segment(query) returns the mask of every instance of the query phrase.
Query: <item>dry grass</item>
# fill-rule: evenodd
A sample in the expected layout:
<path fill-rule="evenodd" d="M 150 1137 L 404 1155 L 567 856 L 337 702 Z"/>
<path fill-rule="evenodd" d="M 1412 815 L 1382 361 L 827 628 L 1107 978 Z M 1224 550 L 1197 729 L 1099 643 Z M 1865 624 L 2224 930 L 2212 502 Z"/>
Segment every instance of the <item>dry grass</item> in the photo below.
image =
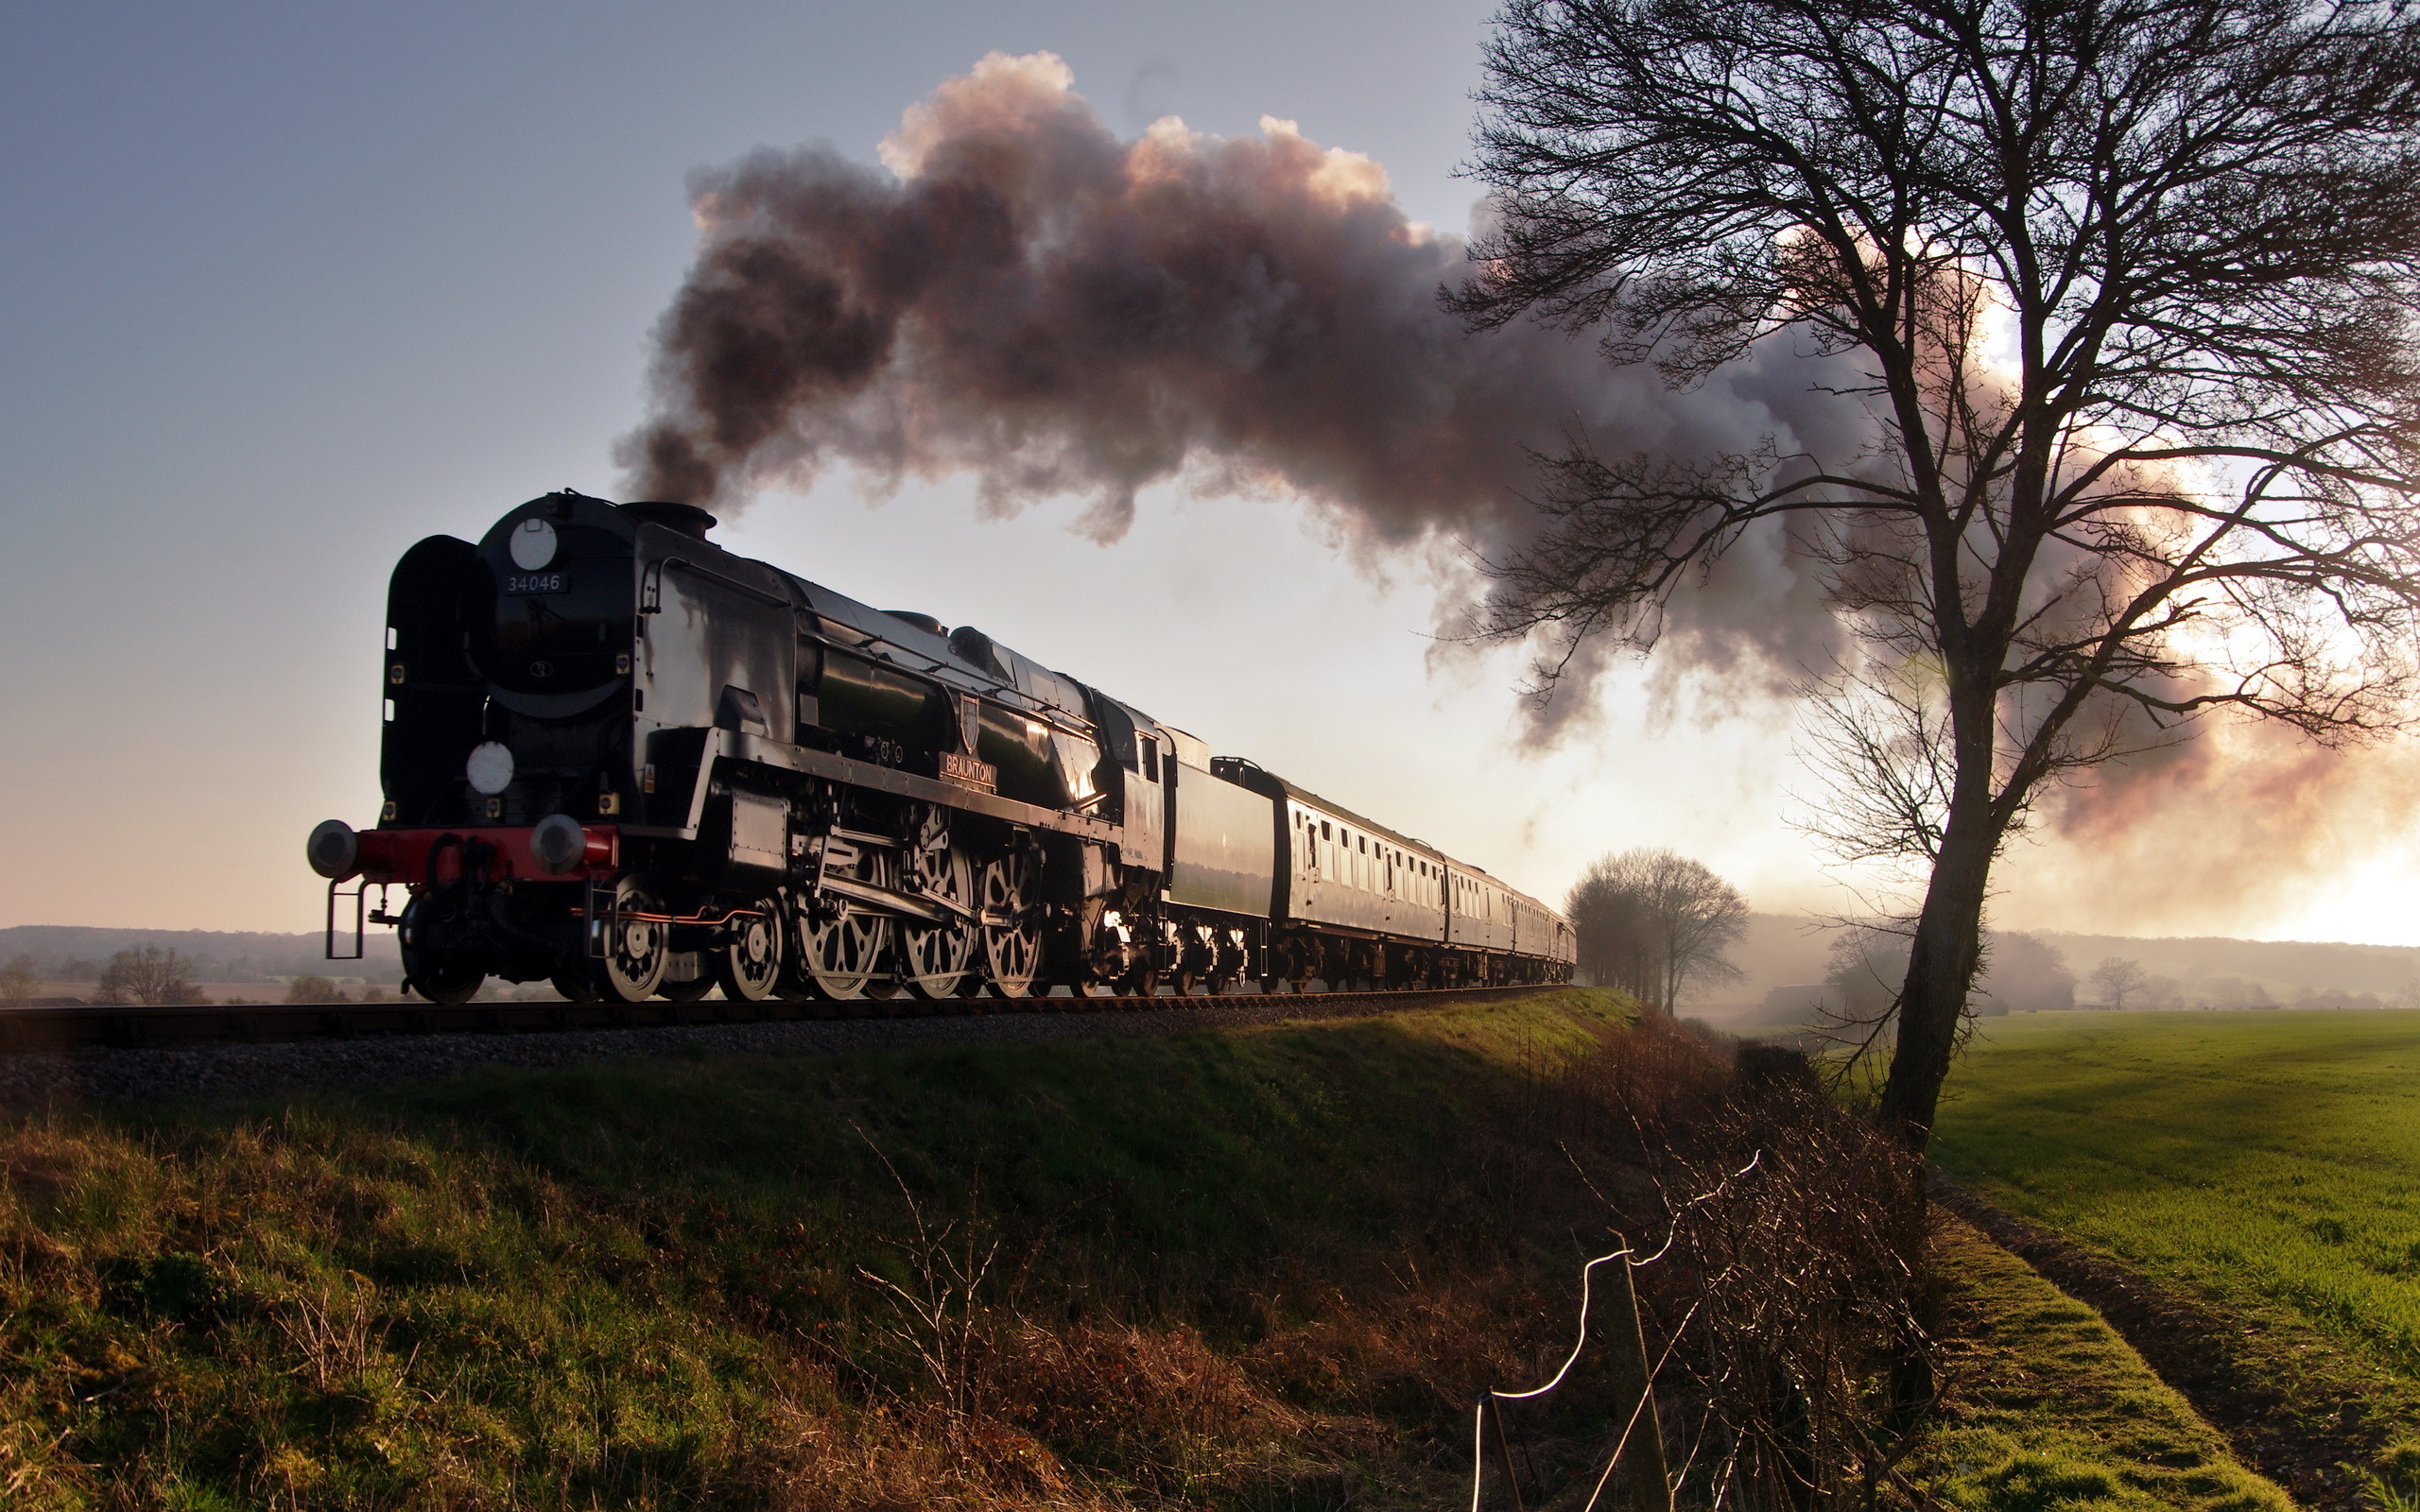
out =
<path fill-rule="evenodd" d="M 1732 1074 L 1727 1047 L 1662 1023 L 1638 1032 L 1610 995 L 1567 992 L 1457 1012 L 1200 1037 L 514 1073 L 299 1106 L 29 1116 L 0 1126 L 0 1497 L 28 1508 L 1433 1508 L 1467 1499 L 1470 1408 L 1483 1391 L 1543 1381 L 1567 1350 L 1580 1265 L 1621 1230 L 1658 1242 L 1708 1172 L 1757 1163 L 1816 1194 L 1843 1152 L 1800 1136 L 1821 1101 Z M 1836 1200 L 1773 1205 L 1746 1181 L 1641 1279 L 1658 1348 L 1703 1295 L 1770 1336 L 1676 1352 L 1674 1461 L 1760 1433 L 1787 1463 L 1796 1400 L 1744 1378 L 1829 1358 L 1828 1423 L 1895 1400 L 1870 1379 L 1870 1276 L 1804 1263 Z M 1585 1385 L 1529 1423 L 1541 1483 L 1584 1473 L 1610 1440 L 1609 1400 Z M 1783 1263 L 1809 1281 L 1788 1306 L 1758 1273 Z M 1848 1495 L 1839 1476 L 1812 1483 L 1816 1503 Z"/>
<path fill-rule="evenodd" d="M 0 1477 L 11 1505 L 72 1507 L 1431 1506 L 1459 1493 L 1461 1420 L 1473 1395 L 1552 1352 L 1569 1262 L 1600 1237 L 1605 1215 L 1547 1133 L 1556 1070 L 1622 1039 L 1619 1004 L 1576 992 L 1520 1007 L 1196 1040 L 495 1074 L 423 1093 L 137 1117 L 60 1112 L 0 1127 Z"/>

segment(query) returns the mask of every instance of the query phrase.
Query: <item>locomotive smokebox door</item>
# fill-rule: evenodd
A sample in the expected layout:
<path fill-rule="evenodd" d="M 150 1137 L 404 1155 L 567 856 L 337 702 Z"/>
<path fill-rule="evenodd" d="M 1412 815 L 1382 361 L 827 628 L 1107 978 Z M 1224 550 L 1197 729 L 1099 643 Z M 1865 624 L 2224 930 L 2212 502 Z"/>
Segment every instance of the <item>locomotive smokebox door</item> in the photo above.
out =
<path fill-rule="evenodd" d="M 786 873 L 789 858 L 788 829 L 788 805 L 784 799 L 736 792 L 731 795 L 732 813 L 730 859 L 733 865 Z"/>

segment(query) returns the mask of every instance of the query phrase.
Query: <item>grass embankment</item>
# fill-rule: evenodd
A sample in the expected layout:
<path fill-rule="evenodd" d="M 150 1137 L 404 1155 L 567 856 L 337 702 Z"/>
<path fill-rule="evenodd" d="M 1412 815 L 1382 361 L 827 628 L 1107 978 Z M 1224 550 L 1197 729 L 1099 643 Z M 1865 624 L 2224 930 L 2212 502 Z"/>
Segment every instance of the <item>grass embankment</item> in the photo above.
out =
<path fill-rule="evenodd" d="M 1986 1020 L 1949 1086 L 1932 1152 L 1957 1179 L 2005 1211 L 2112 1254 L 2249 1324 L 2245 1346 L 2299 1399 L 2359 1402 L 2380 1434 L 2420 1434 L 2420 1014 L 2394 1011 L 2048 1014 Z"/>
<path fill-rule="evenodd" d="M 1603 1249 L 1610 1210 L 1576 1168 L 1621 1174 L 1623 1120 L 1570 1117 L 1568 1067 L 1621 1052 L 1625 1010 L 1608 995 L 1567 990 L 1514 1005 L 1250 1032 L 780 1059 L 739 1057 L 514 1073 L 273 1107 L 50 1115 L 0 1124 L 0 1500 L 12 1506 L 1433 1506 L 1463 1497 L 1469 1404 L 1482 1389 L 1540 1380 L 1568 1342 L 1578 1260 Z M 2047 1443 L 2015 1406 L 1973 1396 L 1951 1432 L 1917 1456 L 1964 1507 L 2126 1505 L 2135 1452 Z M 1975 1313 L 1977 1338 L 2028 1359 L 2034 1335 Z"/>
<path fill-rule="evenodd" d="M 1946 1353 L 1952 1409 L 1906 1462 L 1910 1478 L 1948 1507 L 2000 1512 L 2107 1509 L 2111 1512 L 2286 1512 L 2293 1505 L 2276 1486 L 2241 1466 L 2221 1437 L 2177 1392 L 2166 1385 L 2091 1308 L 2073 1299 L 1963 1222 L 1945 1217 L 1937 1229 L 1936 1253 L 1947 1282 Z"/>
<path fill-rule="evenodd" d="M 0 1484 L 22 1504 L 243 1505 L 1112 1504 L 1168 1500 L 1267 1505 L 1432 1503 L 1460 1484 L 1446 1451 L 1478 1390 L 1526 1377 L 1568 1322 L 1575 1258 L 1603 1232 L 1602 1211 L 1530 1122 L 1554 1065 L 1590 1053 L 1627 1015 L 1610 995 L 1568 992 L 1512 1006 L 1274 1032 L 512 1073 L 285 1108 L 31 1119 L 0 1140 L 8 1208 L 0 1216 Z"/>

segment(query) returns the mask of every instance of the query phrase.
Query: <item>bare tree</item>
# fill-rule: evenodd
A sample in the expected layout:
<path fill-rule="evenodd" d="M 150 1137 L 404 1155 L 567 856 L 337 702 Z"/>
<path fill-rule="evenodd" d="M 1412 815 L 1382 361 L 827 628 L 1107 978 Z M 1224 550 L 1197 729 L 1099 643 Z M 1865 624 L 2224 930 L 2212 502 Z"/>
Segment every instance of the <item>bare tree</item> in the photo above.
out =
<path fill-rule="evenodd" d="M 0 969 L 0 1006 L 20 1007 L 27 1005 L 39 991 L 43 978 L 38 964 L 30 954 L 20 953 Z"/>
<path fill-rule="evenodd" d="M 198 1002 L 201 995 L 193 979 L 193 963 L 175 950 L 147 944 L 116 951 L 103 967 L 98 980 L 100 1002 L 157 1005 Z"/>
<path fill-rule="evenodd" d="M 1890 1021 L 1897 985 L 1904 977 L 1910 950 L 1906 920 L 1843 926 L 1827 943 L 1827 968 L 1824 978 L 1831 994 L 1830 1026 L 1843 1042 L 1858 1043 L 1878 1032 Z M 1838 1031 L 1861 1031 L 1854 1038 Z"/>
<path fill-rule="evenodd" d="M 2123 1009 L 2128 996 L 2140 992 L 2146 986 L 2146 973 L 2138 961 L 2113 956 L 2103 958 L 2090 974 L 2090 982 L 2100 993 L 2102 1004 L 2111 1009 Z"/>
<path fill-rule="evenodd" d="M 1457 304 L 1481 325 L 1531 315 L 1602 333 L 1605 352 L 1696 383 L 1761 349 L 1811 352 L 1870 421 L 1857 455 L 1599 456 L 1582 449 L 1542 459 L 1541 534 L 1499 560 L 1483 633 L 1543 642 L 1541 696 L 1584 640 L 1651 648 L 1672 593 L 1750 532 L 1777 532 L 1822 574 L 1856 652 L 1841 667 L 1808 669 L 1830 702 L 1845 852 L 1905 861 L 1921 888 L 1879 1119 L 1916 1147 L 1927 1137 L 1977 969 L 1991 867 L 2048 782 L 2171 739 L 2213 710 L 2280 719 L 2323 741 L 2360 738 L 2404 718 L 2420 604 L 2420 540 L 2409 504 L 2420 460 L 2420 370 L 2411 335 L 2420 295 L 2420 14 L 2381 0 L 1508 0 L 1491 47 L 1475 171 L 1496 190 L 1501 217 Z"/>
<path fill-rule="evenodd" d="M 1738 892 L 1702 864 L 1668 850 L 1641 848 L 1599 859 L 1574 887 L 1565 907 L 1573 922 L 1580 965 L 1598 983 L 1628 990 L 1643 1004 L 1671 1013 L 1683 992 L 1691 986 L 1738 979 L 1742 974 L 1723 954 L 1744 932 L 1748 905 Z"/>
<path fill-rule="evenodd" d="M 1627 874 L 1626 858 L 1608 855 L 1594 863 L 1568 893 L 1564 909 L 1573 927 L 1578 968 L 1594 985 L 1617 988 L 1647 1004 L 1654 999 L 1656 977 L 1648 942 L 1640 886 Z"/>

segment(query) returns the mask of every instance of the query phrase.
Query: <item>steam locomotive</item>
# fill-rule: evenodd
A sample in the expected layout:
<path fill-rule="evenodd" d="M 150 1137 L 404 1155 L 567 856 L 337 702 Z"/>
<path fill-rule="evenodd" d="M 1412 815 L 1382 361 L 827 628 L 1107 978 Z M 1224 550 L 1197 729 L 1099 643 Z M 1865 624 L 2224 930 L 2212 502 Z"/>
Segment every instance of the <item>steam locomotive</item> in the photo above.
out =
<path fill-rule="evenodd" d="M 355 955 L 365 921 L 395 924 L 408 988 L 440 1004 L 468 1001 L 488 978 L 548 982 L 573 1001 L 726 998 L 1029 997 L 1059 986 L 1137 994 L 1274 984 L 1389 987 L 1564 981 L 1575 957 L 1568 922 L 1480 869 L 1345 809 L 991 640 L 920 613 L 877 610 L 709 541 L 714 516 L 683 503 L 617 504 L 564 490 L 512 509 L 478 543 L 433 536 L 405 553 L 389 582 L 379 823 L 367 831 L 329 819 L 309 835 L 308 861 L 329 883 L 329 954 L 338 956 L 347 900 Z M 367 909 L 370 885 L 406 890 L 399 915 Z"/>

